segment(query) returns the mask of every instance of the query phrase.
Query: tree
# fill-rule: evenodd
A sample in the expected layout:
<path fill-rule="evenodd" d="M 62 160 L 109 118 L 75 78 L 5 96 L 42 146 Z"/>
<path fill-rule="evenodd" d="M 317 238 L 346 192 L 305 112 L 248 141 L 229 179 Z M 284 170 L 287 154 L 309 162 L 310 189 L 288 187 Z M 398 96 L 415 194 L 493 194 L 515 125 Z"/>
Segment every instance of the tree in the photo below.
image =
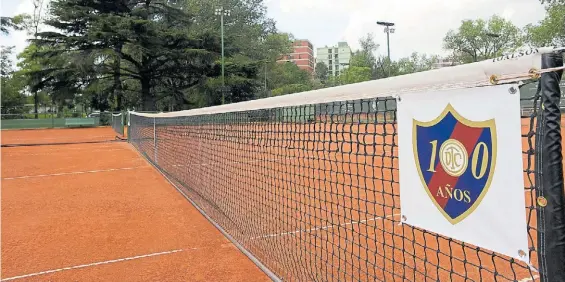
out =
<path fill-rule="evenodd" d="M 341 73 L 337 79 L 340 85 L 362 82 L 365 81 L 368 81 L 372 79 L 372 69 L 369 67 L 364 67 L 350 66 L 350 67 L 341 72 Z"/>
<path fill-rule="evenodd" d="M 12 68 L 13 61 L 10 58 L 14 47 L 0 46 L 0 74 L 2 77 L 7 76 L 13 71 Z"/>
<path fill-rule="evenodd" d="M 43 0 L 33 0 L 33 4 L 34 8 L 33 14 L 31 18 L 31 22 L 28 29 L 28 32 L 33 34 L 33 37 L 36 41 L 39 30 L 39 26 L 42 21 L 43 4 Z M 38 91 L 36 90 L 32 92 L 34 99 L 34 107 L 35 119 L 38 119 L 38 112 L 39 100 Z"/>
<path fill-rule="evenodd" d="M 506 52 L 513 51 L 522 46 L 523 42 L 523 37 L 520 30 L 509 21 L 494 14 L 487 22 L 481 19 L 475 20 L 464 20 L 461 25 L 456 31 L 450 30 L 444 38 L 444 48 L 451 51 L 455 59 L 461 63 L 468 63 L 475 62 L 499 56 Z"/>
<path fill-rule="evenodd" d="M 565 4 L 548 4 L 546 7 L 546 17 L 537 24 L 529 24 L 524 28 L 527 42 L 533 47 L 552 46 L 565 46 Z"/>
<path fill-rule="evenodd" d="M 320 82 L 324 83 L 327 81 L 328 77 L 328 69 L 327 65 L 323 62 L 318 62 L 315 67 L 315 78 L 317 78 Z"/>
<path fill-rule="evenodd" d="M 401 75 L 419 72 L 423 71 L 430 70 L 434 62 L 438 61 L 438 56 L 429 56 L 425 54 L 418 54 L 417 52 L 413 52 L 409 57 L 402 58 L 395 62 L 397 71 L 396 75 Z"/>
<path fill-rule="evenodd" d="M 249 60 L 249 58 L 244 56 L 234 56 L 227 60 L 225 68 L 228 75 L 225 82 L 227 90 L 224 94 L 226 103 L 239 102 L 254 99 L 258 91 L 261 87 L 257 77 L 257 72 L 259 71 L 261 62 Z M 216 65 L 213 72 L 214 76 L 210 77 L 198 87 L 184 95 L 185 105 L 190 108 L 195 106 L 200 107 L 212 105 L 220 105 L 222 100 L 221 85 L 221 72 L 220 65 Z"/>
<path fill-rule="evenodd" d="M 266 35 L 264 40 L 260 43 L 259 51 L 262 55 L 258 58 L 263 59 L 269 62 L 274 62 L 283 54 L 287 54 L 293 52 L 292 43 L 294 39 L 293 35 L 289 33 L 271 33 Z"/>
<path fill-rule="evenodd" d="M 265 97 L 272 86 L 266 86 L 265 80 L 272 75 L 271 70 L 276 67 L 276 61 L 280 56 L 291 52 L 293 38 L 291 34 L 278 32 L 272 19 L 268 18 L 266 8 L 263 0 L 251 0 L 247 1 L 235 0 L 225 0 L 220 4 L 216 1 L 194 0 L 187 0 L 183 6 L 194 15 L 195 30 L 205 30 L 218 34 L 220 30 L 220 18 L 214 13 L 217 8 L 222 7 L 230 10 L 230 15 L 224 18 L 224 30 L 226 59 L 226 65 L 243 64 L 241 68 L 249 70 L 249 66 L 257 66 L 256 77 L 239 76 L 226 68 L 226 85 L 228 89 L 228 94 L 234 101 L 238 100 L 255 98 L 260 96 Z M 221 85 L 211 80 L 209 84 L 201 89 L 215 97 L 222 92 Z M 242 86 L 252 92 L 240 97 L 234 96 Z M 199 96 L 198 101 L 205 101 L 217 103 L 216 99 L 203 99 Z M 255 79 L 254 86 L 250 88 L 249 79 Z M 240 81 L 245 83 L 242 85 L 237 85 Z"/>
<path fill-rule="evenodd" d="M 288 84 L 272 90 L 272 95 L 275 96 L 283 95 L 308 91 L 312 89 L 310 86 L 303 84 Z"/>
<path fill-rule="evenodd" d="M 25 48 L 17 57 L 21 61 L 17 64 L 19 68 L 18 72 L 23 79 L 22 84 L 29 89 L 32 94 L 34 107 L 35 118 L 37 119 L 38 117 L 39 97 L 38 94 L 39 90 L 36 86 L 39 84 L 42 79 L 41 75 L 42 73 L 41 71 L 43 67 L 41 61 L 45 59 L 39 58 L 36 54 L 39 49 L 37 45 L 32 43 Z"/>
<path fill-rule="evenodd" d="M 350 63 L 351 66 L 362 67 L 367 67 L 373 69 L 375 66 L 376 59 L 375 58 L 374 52 L 378 49 L 379 45 L 374 42 L 374 36 L 372 33 L 368 33 L 366 36 L 359 39 L 360 49 L 355 52 L 352 57 Z"/>
<path fill-rule="evenodd" d="M 374 36 L 372 33 L 368 33 L 367 35 L 359 39 L 360 49 L 353 53 L 350 62 L 350 67 L 355 67 L 370 68 L 371 72 L 371 79 L 375 79 L 383 77 L 379 75 L 378 67 L 377 63 L 377 59 L 375 55 L 375 51 L 379 48 L 379 44 L 374 41 Z"/>
<path fill-rule="evenodd" d="M 1 94 L 1 114 L 20 114 L 24 112 L 25 96 L 21 94 L 20 90 L 21 88 L 19 77 L 7 76 L 3 76 L 0 80 L 1 85 L 0 88 L 2 89 Z"/>
<path fill-rule="evenodd" d="M 50 19 L 45 22 L 60 32 L 41 32 L 39 42 L 56 47 L 59 53 L 68 53 L 75 57 L 93 56 L 88 68 L 92 71 L 85 76 L 89 83 L 110 78 L 115 78 L 119 73 L 119 79 L 134 80 L 139 84 L 142 108 L 146 110 L 156 110 L 158 102 L 168 96 L 167 90 L 184 91 L 198 85 L 208 76 L 212 74 L 220 49 L 218 35 L 205 30 L 191 30 L 194 23 L 194 17 L 171 2 L 163 0 L 130 1 L 124 0 L 116 1 L 56 0 L 51 2 Z M 115 63 L 119 57 L 120 63 Z"/>
<path fill-rule="evenodd" d="M 12 62 L 10 58 L 13 47 L 8 47 L 2 46 L 1 51 L 0 66 L 1 72 L 0 72 L 1 114 L 14 114 L 23 113 L 25 101 L 25 97 L 20 92 L 21 87 L 20 83 L 22 78 L 15 76 L 12 70 Z"/>
<path fill-rule="evenodd" d="M 10 29 L 13 25 L 12 22 L 12 18 L 8 17 L 0 17 L 0 32 L 5 34 L 9 34 L 9 27 Z"/>
<path fill-rule="evenodd" d="M 220 21 L 219 16 L 215 15 L 215 10 L 221 7 L 230 10 L 230 15 L 224 18 L 224 32 L 226 40 L 226 50 L 233 54 L 237 53 L 255 60 L 261 60 L 273 55 L 269 50 L 274 51 L 275 56 L 282 54 L 291 45 L 287 44 L 271 44 L 280 41 L 284 41 L 289 38 L 283 34 L 273 37 L 269 35 L 277 34 L 274 20 L 267 17 L 267 9 L 263 0 L 225 0 L 218 4 L 218 1 L 200 0 L 187 0 L 181 5 L 187 13 L 192 15 L 195 26 L 195 30 L 204 30 L 219 33 L 220 27 Z"/>
<path fill-rule="evenodd" d="M 273 89 L 281 87 L 285 85 L 294 84 L 308 84 L 310 81 L 310 74 L 306 71 L 299 68 L 295 63 L 291 62 L 283 62 L 275 65 L 271 71 L 271 76 L 269 80 L 269 84 Z"/>
<path fill-rule="evenodd" d="M 22 21 L 23 20 L 21 16 L 17 16 L 13 17 L 0 17 L 0 33 L 7 35 L 10 33 L 10 30 L 20 30 L 22 29 L 21 25 Z"/>
<path fill-rule="evenodd" d="M 276 95 L 288 94 L 296 92 L 304 91 L 312 89 L 310 74 L 306 71 L 301 69 L 295 64 L 291 62 L 285 62 L 276 64 L 271 71 L 271 75 L 270 77 L 269 84 L 271 87 L 273 95 L 278 94 Z"/>

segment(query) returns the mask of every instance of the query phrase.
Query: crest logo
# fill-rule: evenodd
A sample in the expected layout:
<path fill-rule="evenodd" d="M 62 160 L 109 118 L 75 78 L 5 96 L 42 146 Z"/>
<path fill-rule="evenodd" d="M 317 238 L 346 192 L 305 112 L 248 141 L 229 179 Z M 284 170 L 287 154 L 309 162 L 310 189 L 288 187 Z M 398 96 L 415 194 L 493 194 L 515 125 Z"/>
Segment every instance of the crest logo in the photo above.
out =
<path fill-rule="evenodd" d="M 449 222 L 456 224 L 473 212 L 480 203 L 487 192 L 491 182 L 496 162 L 496 129 L 494 119 L 483 121 L 472 121 L 465 118 L 455 111 L 449 103 L 444 111 L 434 120 L 426 122 L 413 120 L 413 141 L 416 166 L 423 185 L 434 204 Z"/>

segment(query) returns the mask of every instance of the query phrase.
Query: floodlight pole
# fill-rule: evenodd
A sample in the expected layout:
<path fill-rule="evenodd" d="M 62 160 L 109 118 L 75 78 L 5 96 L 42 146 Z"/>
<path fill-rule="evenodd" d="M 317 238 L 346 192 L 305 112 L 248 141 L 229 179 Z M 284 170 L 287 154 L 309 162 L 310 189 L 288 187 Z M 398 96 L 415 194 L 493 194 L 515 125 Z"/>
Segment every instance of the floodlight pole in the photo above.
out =
<path fill-rule="evenodd" d="M 223 18 L 224 20 L 224 15 L 222 12 L 220 17 L 221 19 L 221 52 L 222 78 L 222 104 L 225 104 L 225 67 L 224 48 L 224 23 Z"/>
<path fill-rule="evenodd" d="M 391 64 L 390 49 L 390 33 L 394 33 L 395 32 L 395 28 L 392 27 L 396 24 L 393 23 L 380 21 L 377 21 L 377 24 L 380 25 L 385 26 L 384 31 L 387 35 L 387 52 L 389 63 L 390 64 Z M 389 71 L 389 77 L 390 75 L 390 65 L 388 69 Z"/>
<path fill-rule="evenodd" d="M 230 10 L 227 10 L 222 7 L 215 9 L 215 15 L 219 15 L 220 16 L 221 26 L 221 54 L 222 76 L 222 90 L 221 88 L 222 96 L 222 104 L 225 104 L 225 69 L 224 48 L 224 16 L 229 16 L 231 12 Z"/>

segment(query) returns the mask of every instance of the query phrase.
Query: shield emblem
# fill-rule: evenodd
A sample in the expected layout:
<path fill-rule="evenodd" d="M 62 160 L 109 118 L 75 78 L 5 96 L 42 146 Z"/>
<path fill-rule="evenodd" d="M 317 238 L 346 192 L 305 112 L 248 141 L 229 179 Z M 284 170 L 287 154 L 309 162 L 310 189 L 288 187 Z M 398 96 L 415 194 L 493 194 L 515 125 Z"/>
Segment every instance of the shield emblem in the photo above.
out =
<path fill-rule="evenodd" d="M 432 201 L 447 220 L 453 224 L 460 222 L 474 211 L 488 191 L 496 163 L 496 129 L 494 119 L 483 121 L 472 121 L 460 115 L 449 103 L 444 111 L 434 120 L 425 122 L 413 120 L 413 141 L 416 166 L 424 188 Z"/>

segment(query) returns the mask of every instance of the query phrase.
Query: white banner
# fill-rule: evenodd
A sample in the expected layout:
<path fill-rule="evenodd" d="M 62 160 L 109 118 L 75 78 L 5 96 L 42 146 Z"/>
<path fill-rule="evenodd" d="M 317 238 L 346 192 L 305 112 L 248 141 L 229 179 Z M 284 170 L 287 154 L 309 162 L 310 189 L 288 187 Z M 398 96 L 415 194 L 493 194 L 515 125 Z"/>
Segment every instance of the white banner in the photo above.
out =
<path fill-rule="evenodd" d="M 520 93 L 516 84 L 508 85 L 408 94 L 402 95 L 398 105 L 399 155 L 401 210 L 403 223 L 418 227 L 528 262 L 528 247 L 523 170 L 520 107 Z"/>

